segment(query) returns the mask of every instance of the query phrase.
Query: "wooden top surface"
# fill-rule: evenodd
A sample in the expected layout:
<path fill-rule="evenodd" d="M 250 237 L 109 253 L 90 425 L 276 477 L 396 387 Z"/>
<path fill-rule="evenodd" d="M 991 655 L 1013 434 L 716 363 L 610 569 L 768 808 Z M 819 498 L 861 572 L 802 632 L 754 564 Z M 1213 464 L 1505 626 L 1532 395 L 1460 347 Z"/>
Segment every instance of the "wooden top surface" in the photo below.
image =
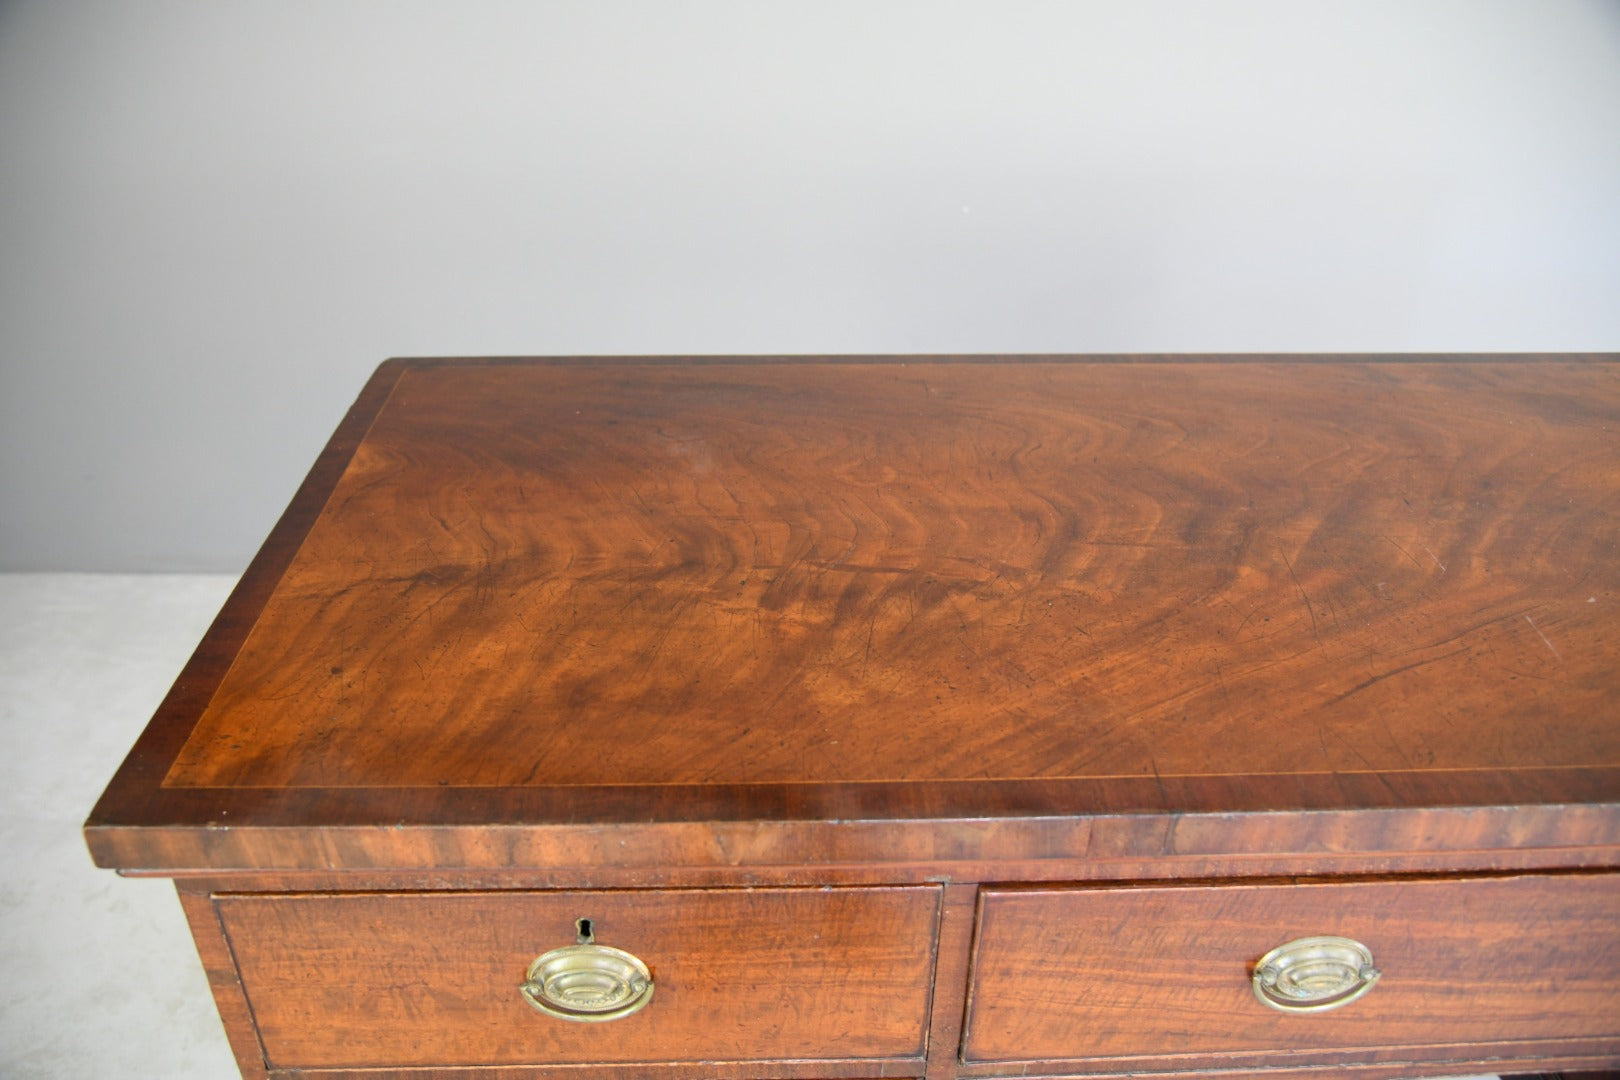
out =
<path fill-rule="evenodd" d="M 1069 358 L 638 362 L 398 361 L 379 370 L 90 823 L 95 826 L 537 824 L 589 821 L 1088 813 L 1108 809 L 1190 812 L 1620 799 L 1620 365 L 1609 358 L 1479 360 L 1193 359 L 1155 362 Z"/>

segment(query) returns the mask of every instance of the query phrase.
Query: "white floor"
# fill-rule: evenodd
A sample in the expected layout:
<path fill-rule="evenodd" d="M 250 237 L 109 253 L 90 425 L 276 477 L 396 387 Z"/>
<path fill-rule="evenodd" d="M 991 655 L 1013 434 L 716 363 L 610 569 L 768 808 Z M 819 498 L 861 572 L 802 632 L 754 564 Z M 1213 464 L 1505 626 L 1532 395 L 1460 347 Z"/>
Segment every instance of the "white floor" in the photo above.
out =
<path fill-rule="evenodd" d="M 167 881 L 124 879 L 92 866 L 79 831 L 83 820 L 226 596 L 234 579 L 215 575 L 0 575 L 0 853 L 7 867 L 0 891 L 0 1078 L 98 1077 L 224 1080 L 237 1074 L 175 895 Z"/>
<path fill-rule="evenodd" d="M 93 867 L 80 833 L 82 822 L 226 596 L 235 579 L 227 576 L 47 575 L 0 575 L 0 852 L 7 868 L 0 894 L 0 1074 L 8 1079 L 101 1077 L 221 1080 L 238 1075 L 172 886 L 168 881 L 127 879 Z"/>

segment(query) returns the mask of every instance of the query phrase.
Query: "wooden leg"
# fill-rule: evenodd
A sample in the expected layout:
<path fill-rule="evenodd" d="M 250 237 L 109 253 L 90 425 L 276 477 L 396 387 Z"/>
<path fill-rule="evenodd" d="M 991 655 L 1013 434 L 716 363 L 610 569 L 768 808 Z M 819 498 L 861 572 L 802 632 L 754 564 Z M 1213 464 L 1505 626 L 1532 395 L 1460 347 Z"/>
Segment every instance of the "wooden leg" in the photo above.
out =
<path fill-rule="evenodd" d="M 177 883 L 177 889 L 233 1052 L 244 1080 L 266 1080 L 268 1073 L 263 1051 L 253 1023 L 250 1007 L 238 977 L 224 934 L 209 893 L 188 891 L 183 883 Z"/>

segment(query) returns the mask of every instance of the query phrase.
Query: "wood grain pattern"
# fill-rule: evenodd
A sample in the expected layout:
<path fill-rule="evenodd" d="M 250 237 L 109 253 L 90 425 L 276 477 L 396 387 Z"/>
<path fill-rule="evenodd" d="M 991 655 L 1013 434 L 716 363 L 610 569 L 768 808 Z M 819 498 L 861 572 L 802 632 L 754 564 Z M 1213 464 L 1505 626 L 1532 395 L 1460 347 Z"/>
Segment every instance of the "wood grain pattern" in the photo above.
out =
<path fill-rule="evenodd" d="M 178 893 L 221 1020 L 243 1080 L 266 1080 L 267 1070 L 263 1048 L 232 956 L 211 897 L 205 892 L 182 887 Z"/>
<path fill-rule="evenodd" d="M 1620 892 L 1620 356 L 1502 357 L 978 357 L 389 361 L 367 385 L 85 826 L 98 863 L 176 877 L 244 1071 L 281 1078 L 970 1078 L 1150 1073 L 1385 1077 L 1610 1066 L 1620 1063 Z M 581 918 L 653 963 L 659 992 L 649 1010 L 605 1027 L 549 1021 L 517 1001 L 517 976 Z M 1387 982 L 1340 1015 L 1245 1018 L 1247 964 L 1286 933 L 1349 932 L 1373 944 Z"/>
<path fill-rule="evenodd" d="M 667 1065 L 529 1066 L 501 1066 L 410 1068 L 379 1070 L 322 1069 L 318 1070 L 286 1069 L 271 1074 L 271 1080 L 582 1080 L 786 1080 L 920 1080 L 903 1065 L 842 1064 L 821 1062 L 772 1063 L 764 1073 L 758 1063 L 706 1062 L 696 1069 L 690 1064 Z"/>
<path fill-rule="evenodd" d="M 1613 357 L 1425 359 L 857 358 L 834 361 L 390 362 L 370 383 L 86 826 L 98 862 L 131 870 L 733 866 L 742 851 L 765 866 L 1029 860 L 1547 850 L 1620 844 L 1615 591 L 1617 371 Z"/>
<path fill-rule="evenodd" d="M 277 1068 L 398 1067 L 827 1059 L 912 1059 L 917 1072 L 923 1054 L 940 889 L 724 890 L 692 892 L 449 893 L 218 897 L 216 901 L 271 1065 Z M 599 943 L 630 951 L 648 963 L 657 986 L 651 1004 L 633 1016 L 607 1023 L 570 1023 L 540 1014 L 523 1002 L 517 990 L 531 961 L 552 948 L 573 944 L 575 919 L 592 918 Z"/>
<path fill-rule="evenodd" d="M 1456 1044 L 1522 1040 L 1601 1040 L 1620 1055 L 1620 876 L 1573 876 L 1049 890 L 987 890 L 983 893 L 964 1057 L 975 1062 L 1077 1058 L 1114 1070 L 1154 1069 L 1156 1061 L 1196 1055 L 1205 1068 L 1220 1056 L 1272 1057 L 1284 1065 L 1290 1055 L 1401 1049 L 1410 1057 L 1474 1057 Z M 1249 983 L 1254 961 L 1272 948 L 1295 938 L 1325 934 L 1350 937 L 1369 946 L 1383 977 L 1367 996 L 1342 1009 L 1315 1015 L 1285 1015 L 1255 1002 Z"/>
<path fill-rule="evenodd" d="M 401 378 L 165 781 L 179 787 L 655 785 L 1210 775 L 1620 765 L 1613 610 L 1620 599 L 1620 382 L 1609 365 L 977 364 L 509 367 L 411 369 Z"/>
<path fill-rule="evenodd" d="M 926 1080 L 946 1080 L 954 1076 L 961 1043 L 961 1029 L 969 981 L 969 963 L 977 910 L 978 888 L 973 885 L 948 885 L 943 892 L 927 1053 Z"/>
<path fill-rule="evenodd" d="M 874 858 L 870 863 L 826 863 L 787 866 L 607 867 L 589 866 L 511 870 L 379 870 L 192 872 L 177 876 L 186 889 L 215 892 L 267 892 L 497 890 L 604 888 L 620 889 L 797 886 L 818 887 L 833 882 L 855 885 L 947 884 L 953 882 L 1108 883 L 1175 880 L 1254 880 L 1283 877 L 1353 877 L 1436 874 L 1620 869 L 1620 850 L 1600 848 L 1528 848 L 1514 851 L 1441 851 L 1401 856 L 1303 853 L 1216 857 L 1001 859 L 967 862 L 902 863 Z"/>
<path fill-rule="evenodd" d="M 1195 1069 L 1169 1073 L 1145 1071 L 1132 1074 L 1144 1078 L 1160 1077 L 1217 1076 L 1222 1080 L 1332 1080 L 1341 1076 L 1357 1080 L 1414 1080 L 1421 1077 L 1458 1077 L 1457 1063 L 1405 1060 L 1394 1056 L 1384 1060 L 1233 1068 L 1221 1068 L 1217 1073 Z M 1578 1071 L 1602 1066 L 1611 1060 L 1609 1054 L 1585 1055 L 1575 1051 L 1551 1056 L 1522 1045 L 1501 1044 L 1480 1049 L 1485 1056 L 1476 1063 L 1475 1070 L 1498 1068 L 1517 1071 L 1540 1068 L 1569 1070 L 1567 1080 L 1607 1079 L 1610 1073 Z M 1118 1077 L 1118 1071 L 1095 1071 L 1066 1063 L 1051 1063 L 1051 1067 L 1019 1067 L 1016 1080 L 1085 1080 L 1089 1078 Z M 1008 1080 L 1006 1073 L 986 1072 L 987 1066 L 964 1066 L 958 1074 L 962 1077 Z M 343 1080 L 361 1080 L 344 1076 Z M 452 1080 L 436 1077 L 432 1080 Z"/>
<path fill-rule="evenodd" d="M 671 788 L 648 800 L 636 789 L 613 789 L 596 799 L 526 798 L 524 791 L 479 792 L 474 798 L 438 791 L 348 801 L 324 790 L 145 799 L 118 807 L 131 817 L 101 816 L 85 828 L 97 864 L 140 874 L 332 872 L 461 872 L 477 878 L 495 870 L 554 876 L 556 884 L 591 886 L 637 878 L 759 874 L 763 883 L 782 875 L 870 874 L 880 866 L 900 880 L 1153 876 L 1265 873 L 1292 866 L 1322 872 L 1620 866 L 1620 803 L 1611 774 L 1570 772 L 1532 782 L 1469 784 L 1452 774 L 1424 777 L 1295 777 L 1265 785 L 1179 781 L 1030 788 L 999 801 L 978 786 L 964 786 L 943 800 L 934 793 L 852 793 L 799 786 L 790 790 L 712 789 L 722 798 L 677 801 Z M 1377 809 L 1343 809 L 1360 798 Z"/>

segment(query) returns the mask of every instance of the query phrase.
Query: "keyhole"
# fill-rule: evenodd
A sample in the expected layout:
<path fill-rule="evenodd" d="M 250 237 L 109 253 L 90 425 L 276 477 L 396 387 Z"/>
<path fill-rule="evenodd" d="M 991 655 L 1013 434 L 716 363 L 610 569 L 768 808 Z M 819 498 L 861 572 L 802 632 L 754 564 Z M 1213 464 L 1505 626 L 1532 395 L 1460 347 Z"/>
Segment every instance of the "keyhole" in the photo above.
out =
<path fill-rule="evenodd" d="M 576 920 L 577 944 L 594 944 L 594 936 L 592 920 L 588 918 L 581 918 Z"/>

